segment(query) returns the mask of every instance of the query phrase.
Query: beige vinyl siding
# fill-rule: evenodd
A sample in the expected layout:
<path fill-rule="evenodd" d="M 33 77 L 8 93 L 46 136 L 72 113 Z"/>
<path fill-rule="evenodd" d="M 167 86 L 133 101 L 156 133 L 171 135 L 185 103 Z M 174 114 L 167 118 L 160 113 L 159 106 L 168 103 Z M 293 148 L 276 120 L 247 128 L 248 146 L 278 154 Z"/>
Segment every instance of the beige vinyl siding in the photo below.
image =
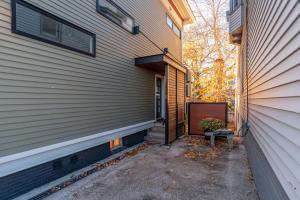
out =
<path fill-rule="evenodd" d="M 141 35 L 133 35 L 123 29 L 96 12 L 96 0 L 66 0 L 62 1 L 50 0 L 26 0 L 29 2 L 72 23 L 96 34 L 97 41 L 95 58 L 11 33 L 11 12 L 9 0 L 0 0 L 0 142 L 0 156 L 3 156 L 69 140 L 154 119 L 154 73 L 150 71 L 134 66 L 134 58 L 161 53 L 154 45 Z M 181 41 L 169 29 L 164 21 L 166 12 L 159 0 L 128 0 L 124 1 L 118 0 L 118 4 L 135 18 L 142 31 L 163 48 L 168 47 L 171 53 L 181 60 Z"/>
<path fill-rule="evenodd" d="M 230 17 L 229 23 L 230 21 L 229 26 L 229 32 L 231 33 L 240 28 L 242 24 L 243 20 L 242 15 L 242 11 L 243 7 L 242 6 L 238 6 L 238 8 L 234 11 L 232 15 L 228 16 Z"/>
<path fill-rule="evenodd" d="M 249 70 L 249 124 L 251 132 L 267 158 L 277 177 L 290 199 L 295 200 L 300 198 L 300 108 L 300 51 L 299 47 L 300 41 L 300 6 L 298 0 L 266 1 L 255 0 L 253 1 L 248 1 L 248 27 L 244 30 L 243 37 L 243 42 L 241 51 L 247 51 L 247 54 L 241 54 L 243 62 L 245 61 L 248 63 L 240 65 L 245 68 L 247 66 Z M 246 106 L 242 104 L 240 110 L 246 120 Z M 244 91 L 239 94 L 243 97 L 242 102 L 244 102 L 246 97 L 246 87 Z M 247 82 L 246 75 L 240 83 Z"/>

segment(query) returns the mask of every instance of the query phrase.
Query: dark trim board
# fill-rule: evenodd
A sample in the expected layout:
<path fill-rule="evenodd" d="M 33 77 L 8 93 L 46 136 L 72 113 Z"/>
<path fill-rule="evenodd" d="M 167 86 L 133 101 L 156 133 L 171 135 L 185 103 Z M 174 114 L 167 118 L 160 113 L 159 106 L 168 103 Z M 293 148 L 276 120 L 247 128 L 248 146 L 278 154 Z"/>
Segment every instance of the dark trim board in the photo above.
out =
<path fill-rule="evenodd" d="M 145 130 L 140 132 L 139 132 L 122 138 L 123 146 L 127 148 L 131 147 L 140 143 L 144 141 L 144 138 L 147 134 L 147 130 Z"/>
<path fill-rule="evenodd" d="M 50 13 L 38 7 L 26 2 L 23 0 L 12 0 L 11 2 L 12 18 L 11 29 L 12 33 L 13 33 L 26 37 L 39 41 L 54 45 L 63 48 L 80 53 L 90 56 L 95 57 L 96 55 L 96 34 L 95 34 L 84 29 L 61 18 Z M 90 53 L 74 48 L 68 46 L 54 41 L 48 40 L 44 38 L 33 35 L 19 30 L 17 30 L 16 23 L 17 25 L 16 16 L 16 5 L 19 4 L 30 9 L 48 17 L 66 25 L 78 30 L 92 37 L 93 39 L 93 53 Z"/>
<path fill-rule="evenodd" d="M 263 152 L 251 132 L 249 133 L 248 133 L 245 140 L 246 150 L 247 150 L 250 167 L 254 177 L 254 179 L 259 197 L 262 200 L 287 200 L 289 199 L 286 193 L 282 187 L 273 170 Z"/>
<path fill-rule="evenodd" d="M 37 187 L 41 186 L 64 176 L 75 171 L 98 161 L 111 156 L 109 143 L 104 144 L 100 145 L 68 156 L 55 160 L 24 170 L 1 178 L 0 179 L 1 184 L 0 185 L 0 199 L 2 200 L 11 199 L 21 195 Z"/>
<path fill-rule="evenodd" d="M 111 151 L 109 142 L 94 147 L 51 161 L 13 174 L 0 178 L 0 200 L 7 200 L 15 198 L 32 190 L 33 189 L 51 182 L 68 174 L 83 168 L 106 158 L 120 151 Z M 120 150 L 123 150 L 127 148 L 131 147 L 144 141 L 144 138 L 147 134 L 147 129 L 122 138 L 123 146 Z"/>
<path fill-rule="evenodd" d="M 183 67 L 182 63 L 178 63 L 177 61 L 170 57 L 166 54 L 155 54 L 157 55 L 152 55 L 148 56 L 140 57 L 135 58 L 135 64 L 136 66 L 149 68 L 152 67 L 156 68 L 160 68 L 160 70 L 165 72 L 166 73 L 168 71 L 165 71 L 165 65 L 169 65 L 176 69 L 186 73 L 186 69 L 187 68 Z"/>
<path fill-rule="evenodd" d="M 162 54 L 156 54 L 158 55 L 154 55 L 142 57 L 135 58 L 135 65 L 139 66 L 140 65 L 146 64 L 159 63 L 163 63 L 164 61 L 164 56 L 166 55 Z"/>

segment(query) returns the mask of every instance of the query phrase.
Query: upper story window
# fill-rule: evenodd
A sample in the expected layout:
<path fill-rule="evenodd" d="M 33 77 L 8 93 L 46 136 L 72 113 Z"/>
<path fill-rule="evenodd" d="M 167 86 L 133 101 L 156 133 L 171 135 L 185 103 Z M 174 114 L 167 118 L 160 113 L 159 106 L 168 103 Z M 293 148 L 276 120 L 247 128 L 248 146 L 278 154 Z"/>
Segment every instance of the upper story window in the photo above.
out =
<path fill-rule="evenodd" d="M 42 15 L 41 18 L 41 34 L 45 35 L 46 37 L 50 37 L 54 39 L 59 40 L 59 23 L 56 21 L 48 17 Z"/>
<path fill-rule="evenodd" d="M 180 39 L 181 37 L 181 32 L 179 28 L 178 27 L 171 18 L 167 15 L 166 20 L 167 20 L 167 24 Z"/>
<path fill-rule="evenodd" d="M 167 24 L 172 30 L 173 26 L 173 22 L 171 18 L 167 15 Z"/>
<path fill-rule="evenodd" d="M 133 33 L 133 30 L 135 22 L 133 18 L 116 4 L 110 0 L 97 0 L 97 11 L 104 16 L 113 22 L 117 24 L 128 31 L 132 33 Z"/>
<path fill-rule="evenodd" d="M 12 4 L 12 32 L 18 34 L 47 43 L 71 50 L 92 56 L 95 56 L 96 35 L 88 31 L 66 21 L 39 8 L 21 0 L 14 0 Z"/>
<path fill-rule="evenodd" d="M 237 9 L 238 5 L 239 7 L 240 1 L 241 0 L 230 0 L 230 7 L 231 11 L 235 11 L 233 10 Z"/>
<path fill-rule="evenodd" d="M 173 30 L 175 34 L 179 37 L 181 37 L 181 32 L 179 28 L 174 24 L 173 25 Z"/>

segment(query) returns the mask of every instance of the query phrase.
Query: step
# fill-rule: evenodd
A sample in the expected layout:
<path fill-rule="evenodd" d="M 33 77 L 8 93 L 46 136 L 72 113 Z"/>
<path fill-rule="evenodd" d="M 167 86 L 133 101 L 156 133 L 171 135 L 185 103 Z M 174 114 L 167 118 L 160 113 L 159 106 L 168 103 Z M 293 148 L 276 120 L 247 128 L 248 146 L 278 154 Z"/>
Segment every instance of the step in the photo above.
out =
<path fill-rule="evenodd" d="M 154 123 L 154 126 L 161 127 L 163 127 L 166 126 L 162 123 Z"/>
<path fill-rule="evenodd" d="M 165 127 L 155 126 L 151 128 L 151 131 L 158 132 L 163 132 L 164 134 L 165 130 Z"/>
<path fill-rule="evenodd" d="M 163 132 L 156 132 L 152 131 L 148 133 L 148 136 L 154 137 L 163 138 L 165 137 L 165 133 Z"/>
<path fill-rule="evenodd" d="M 159 143 L 160 144 L 164 144 L 165 142 L 165 133 L 160 131 L 161 132 L 157 132 L 152 130 L 147 134 L 149 135 L 145 136 L 145 140 L 151 142 Z"/>
<path fill-rule="evenodd" d="M 165 140 L 164 142 L 164 138 L 155 137 L 149 136 L 145 136 L 144 140 L 145 138 L 145 141 L 159 143 L 160 144 L 164 144 Z"/>

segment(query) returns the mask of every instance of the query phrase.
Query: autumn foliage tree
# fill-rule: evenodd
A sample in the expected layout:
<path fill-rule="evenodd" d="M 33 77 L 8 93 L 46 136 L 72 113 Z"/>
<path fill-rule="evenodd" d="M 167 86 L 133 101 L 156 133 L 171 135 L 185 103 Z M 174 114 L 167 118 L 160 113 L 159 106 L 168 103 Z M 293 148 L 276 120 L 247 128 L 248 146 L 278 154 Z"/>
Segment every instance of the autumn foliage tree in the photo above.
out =
<path fill-rule="evenodd" d="M 227 101 L 231 102 L 234 98 L 235 82 L 236 50 L 234 46 L 229 44 L 226 18 L 227 0 L 188 0 L 194 12 L 196 19 L 195 23 L 186 28 L 183 40 L 183 58 L 186 65 L 191 69 L 193 76 L 193 98 L 199 99 L 203 101 L 212 102 L 218 102 Z"/>

